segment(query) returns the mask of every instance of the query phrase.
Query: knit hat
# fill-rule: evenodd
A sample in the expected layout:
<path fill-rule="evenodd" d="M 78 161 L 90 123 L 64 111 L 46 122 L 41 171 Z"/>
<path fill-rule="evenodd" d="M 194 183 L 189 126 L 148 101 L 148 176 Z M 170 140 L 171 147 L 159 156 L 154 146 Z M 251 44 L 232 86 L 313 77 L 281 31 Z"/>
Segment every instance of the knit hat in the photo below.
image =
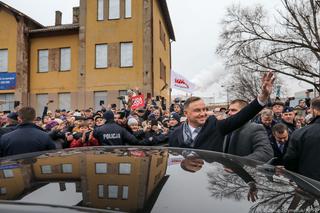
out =
<path fill-rule="evenodd" d="M 286 107 L 283 109 L 283 113 L 293 112 L 295 110 L 291 107 Z"/>
<path fill-rule="evenodd" d="M 8 114 L 7 117 L 8 118 L 12 120 L 13 120 L 17 121 L 18 119 L 18 114 L 16 112 L 12 112 Z"/>
<path fill-rule="evenodd" d="M 114 113 L 111 111 L 109 110 L 105 112 L 103 116 L 107 122 L 108 121 L 114 120 Z"/>
<path fill-rule="evenodd" d="M 174 112 L 172 114 L 171 112 L 170 119 L 173 119 L 179 122 L 180 122 L 180 118 L 181 118 L 179 114 Z"/>
<path fill-rule="evenodd" d="M 128 126 L 134 125 L 138 125 L 138 122 L 135 118 L 131 117 L 130 119 L 129 117 L 128 123 L 127 121 Z"/>
<path fill-rule="evenodd" d="M 47 131 L 51 131 L 52 128 L 60 124 L 56 121 L 54 120 L 50 121 L 45 127 L 46 132 Z"/>

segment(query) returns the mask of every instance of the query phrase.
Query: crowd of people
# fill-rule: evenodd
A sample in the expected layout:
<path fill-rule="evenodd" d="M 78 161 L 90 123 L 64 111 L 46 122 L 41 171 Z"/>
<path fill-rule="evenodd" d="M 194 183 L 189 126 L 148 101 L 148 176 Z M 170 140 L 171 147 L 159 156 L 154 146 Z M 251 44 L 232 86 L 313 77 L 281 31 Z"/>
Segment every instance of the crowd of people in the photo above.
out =
<path fill-rule="evenodd" d="M 31 107 L 21 107 L 16 111 L 2 116 L 0 132 L 0 157 L 31 152 L 55 149 L 62 149 L 89 146 L 134 145 L 152 146 L 167 145 L 171 147 L 177 147 L 208 150 L 222 152 L 245 157 L 264 162 L 272 160 L 274 165 L 282 165 L 289 169 L 320 181 L 320 170 L 313 167 L 317 162 L 317 153 L 320 149 L 318 132 L 319 126 L 320 99 L 316 98 L 311 101 L 307 93 L 307 98 L 300 100 L 296 107 L 290 107 L 288 102 L 282 102 L 278 99 L 270 103 L 270 95 L 273 87 L 274 77 L 272 73 L 268 73 L 262 80 L 262 90 L 259 96 L 250 103 L 239 99 L 231 101 L 227 109 L 219 109 L 209 110 L 202 99 L 198 97 L 191 97 L 184 101 L 177 99 L 168 108 L 162 100 L 150 98 L 145 100 L 144 106 L 133 109 L 129 98 L 128 102 L 123 101 L 123 107 L 117 107 L 116 103 L 108 106 L 101 105 L 101 110 L 95 111 L 91 108 L 83 110 L 68 111 L 63 109 L 58 109 L 53 112 L 49 110 L 51 100 L 45 106 L 41 117 L 36 117 L 35 110 Z"/>

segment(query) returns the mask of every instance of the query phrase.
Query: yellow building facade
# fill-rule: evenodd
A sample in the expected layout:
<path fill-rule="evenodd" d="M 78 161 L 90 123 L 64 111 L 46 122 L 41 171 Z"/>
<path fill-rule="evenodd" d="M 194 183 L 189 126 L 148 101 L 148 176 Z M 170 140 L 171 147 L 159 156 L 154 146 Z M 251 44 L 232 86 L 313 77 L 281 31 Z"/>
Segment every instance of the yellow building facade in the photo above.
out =
<path fill-rule="evenodd" d="M 0 76 L 0 99 L 5 99 L 5 107 L 11 109 L 13 100 L 20 101 L 24 105 L 30 105 L 36 108 L 39 115 L 46 102 L 50 100 L 54 101 L 49 109 L 83 109 L 91 107 L 99 109 L 101 101 L 106 104 L 119 103 L 118 97 L 126 94 L 126 90 L 137 88 L 146 96 L 161 96 L 170 102 L 171 50 L 171 42 L 175 40 L 174 33 L 166 2 L 162 0 L 146 0 L 142 1 L 134 0 L 80 0 L 80 6 L 73 9 L 73 24 L 61 25 L 62 14 L 57 11 L 55 26 L 45 27 L 11 7 L 0 2 L 0 17 L 1 21 L 0 26 L 0 71 L 7 74 L 11 72 L 16 73 L 16 83 L 15 88 L 1 88 L 1 72 Z M 10 94 L 9 99 L 4 95 Z M 8 28 L 4 27 L 9 25 L 13 27 Z"/>

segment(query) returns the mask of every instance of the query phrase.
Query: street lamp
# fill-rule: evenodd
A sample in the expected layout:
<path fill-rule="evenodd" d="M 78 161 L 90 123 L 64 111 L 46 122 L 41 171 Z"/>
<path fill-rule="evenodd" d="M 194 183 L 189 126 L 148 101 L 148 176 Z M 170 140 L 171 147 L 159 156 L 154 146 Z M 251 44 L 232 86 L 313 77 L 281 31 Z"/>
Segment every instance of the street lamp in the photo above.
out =
<path fill-rule="evenodd" d="M 227 104 L 229 107 L 230 98 L 229 97 L 229 93 L 230 89 L 233 89 L 234 87 L 234 85 L 229 86 L 221 85 L 222 88 L 226 88 L 227 98 Z"/>

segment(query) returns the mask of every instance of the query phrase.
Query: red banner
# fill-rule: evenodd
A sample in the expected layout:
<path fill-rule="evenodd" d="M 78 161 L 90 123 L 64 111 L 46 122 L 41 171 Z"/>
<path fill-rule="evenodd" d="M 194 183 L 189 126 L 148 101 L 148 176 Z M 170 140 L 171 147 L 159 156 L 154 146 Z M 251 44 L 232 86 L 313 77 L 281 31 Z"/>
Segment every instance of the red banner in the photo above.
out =
<path fill-rule="evenodd" d="M 138 108 L 143 107 L 145 106 L 144 97 L 144 95 L 140 95 L 138 96 L 134 96 L 131 98 L 132 102 L 131 110 L 134 110 Z"/>

